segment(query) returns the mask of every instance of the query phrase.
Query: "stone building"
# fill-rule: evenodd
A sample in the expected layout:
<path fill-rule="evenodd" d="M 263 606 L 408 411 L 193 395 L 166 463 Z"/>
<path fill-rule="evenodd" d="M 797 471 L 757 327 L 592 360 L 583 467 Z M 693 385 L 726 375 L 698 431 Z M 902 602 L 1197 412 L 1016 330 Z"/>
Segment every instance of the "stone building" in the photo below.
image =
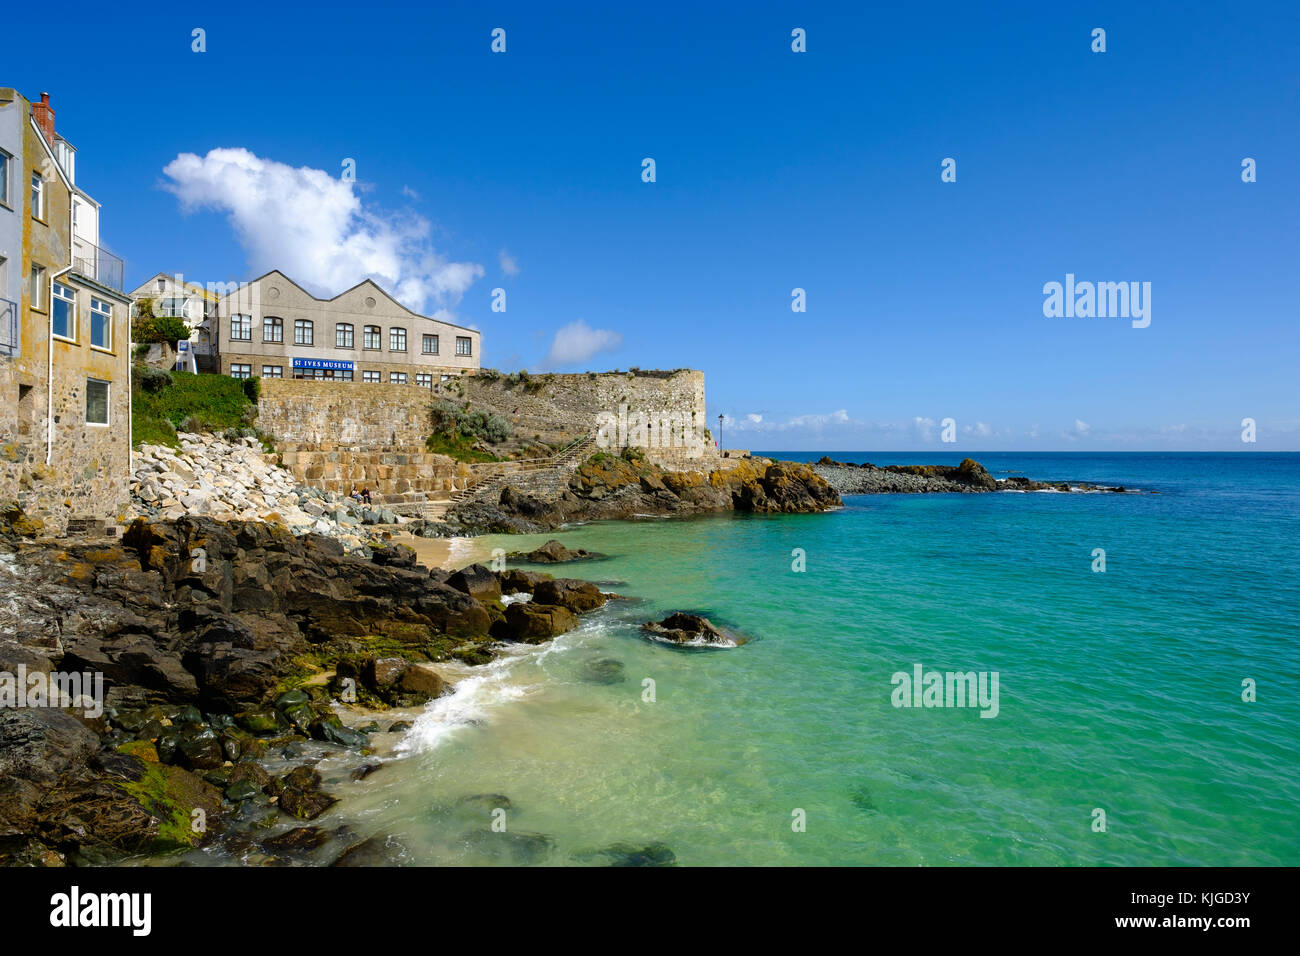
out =
<path fill-rule="evenodd" d="M 235 377 L 292 378 L 335 382 L 400 384 L 427 387 L 451 377 L 475 373 L 480 365 L 481 333 L 419 314 L 403 306 L 369 278 L 329 300 L 316 298 L 279 271 L 273 271 L 222 296 L 218 305 L 216 344 L 218 371 Z"/>
<path fill-rule="evenodd" d="M 55 130 L 55 115 L 47 93 L 33 104 L 12 88 L 0 88 L 0 502 L 17 500 L 30 515 L 42 518 L 50 530 L 61 530 L 70 518 L 113 519 L 128 499 L 130 471 L 130 378 L 129 299 L 122 293 L 123 263 L 99 245 L 99 204 L 76 184 L 76 149 Z"/>

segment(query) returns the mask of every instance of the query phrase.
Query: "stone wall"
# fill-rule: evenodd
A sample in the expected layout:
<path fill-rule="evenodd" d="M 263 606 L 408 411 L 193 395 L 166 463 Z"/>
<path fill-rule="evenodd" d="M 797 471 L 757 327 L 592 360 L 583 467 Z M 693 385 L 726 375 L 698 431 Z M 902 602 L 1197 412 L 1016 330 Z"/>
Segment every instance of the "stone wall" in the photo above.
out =
<path fill-rule="evenodd" d="M 648 459 L 669 469 L 699 469 L 703 460 L 717 457 L 711 438 L 703 434 L 706 414 L 704 372 L 696 370 L 681 370 L 533 375 L 524 383 L 480 374 L 434 390 L 468 401 L 471 409 L 494 412 L 510 420 L 516 432 L 554 442 L 566 442 L 580 436 L 599 432 L 599 446 L 614 453 L 629 445 L 646 448 Z M 691 426 L 700 442 L 690 444 L 683 431 Z M 672 421 L 674 428 L 663 428 L 664 421 Z"/>
<path fill-rule="evenodd" d="M 431 431 L 430 408 L 433 398 L 429 389 L 410 385 L 371 384 L 287 379 L 262 379 L 257 426 L 281 442 L 316 447 L 324 445 L 359 449 L 406 449 L 423 452 L 426 438 Z"/>
<path fill-rule="evenodd" d="M 561 444 L 599 432 L 599 448 L 616 453 L 629 445 L 646 448 L 648 460 L 674 470 L 696 470 L 718 456 L 710 437 L 701 434 L 705 424 L 704 373 L 695 370 L 534 375 L 525 382 L 480 375 L 468 376 L 427 389 L 411 385 L 344 383 L 263 378 L 257 425 L 287 448 L 300 445 L 307 449 L 328 446 L 331 451 L 399 450 L 420 453 L 431 427 L 429 405 L 439 397 L 468 403 L 470 408 L 499 414 L 510 422 L 516 437 Z M 689 427 L 700 441 L 688 444 L 684 433 Z M 664 421 L 672 422 L 675 428 L 663 428 Z"/>

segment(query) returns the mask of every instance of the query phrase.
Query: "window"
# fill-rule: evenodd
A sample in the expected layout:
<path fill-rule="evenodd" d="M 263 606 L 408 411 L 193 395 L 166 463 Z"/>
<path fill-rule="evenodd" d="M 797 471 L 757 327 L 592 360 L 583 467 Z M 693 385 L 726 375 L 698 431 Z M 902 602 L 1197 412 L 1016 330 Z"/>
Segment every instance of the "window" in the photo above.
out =
<path fill-rule="evenodd" d="M 251 377 L 251 364 L 232 363 L 230 373 L 231 377 L 238 379 L 246 379 Z"/>
<path fill-rule="evenodd" d="M 6 152 L 0 149 L 0 203 L 9 204 L 9 182 L 12 156 Z"/>
<path fill-rule="evenodd" d="M 433 378 L 432 374 L 424 373 L 418 373 L 416 376 L 415 382 L 417 386 L 432 388 L 433 382 Z"/>
<path fill-rule="evenodd" d="M 30 307 L 35 310 L 44 310 L 45 268 L 33 263 L 31 268 L 29 297 L 30 301 Z"/>
<path fill-rule="evenodd" d="M 283 319 L 276 317 L 265 317 L 263 321 L 263 343 L 283 343 Z"/>
<path fill-rule="evenodd" d="M 261 371 L 261 378 L 283 378 L 283 367 L 279 366 L 263 365 Z"/>
<path fill-rule="evenodd" d="M 381 379 L 381 373 L 378 371 L 363 371 L 362 376 L 363 374 L 362 382 L 380 383 Z"/>
<path fill-rule="evenodd" d="M 344 323 L 336 324 L 336 348 L 354 348 L 354 328 L 352 324 Z"/>
<path fill-rule="evenodd" d="M 377 350 L 381 348 L 381 330 L 379 326 L 366 325 L 363 331 L 363 347 L 366 349 L 372 349 Z"/>
<path fill-rule="evenodd" d="M 470 337 L 456 336 L 456 356 L 472 356 L 472 340 Z"/>
<path fill-rule="evenodd" d="M 434 334 L 423 334 L 422 353 L 437 355 L 439 351 L 438 335 Z"/>
<path fill-rule="evenodd" d="M 251 316 L 246 314 L 231 314 L 230 337 L 231 341 L 251 341 Z"/>
<path fill-rule="evenodd" d="M 390 384 L 402 384 L 404 385 L 408 383 L 407 373 L 401 372 L 390 372 L 389 377 Z"/>
<path fill-rule="evenodd" d="M 353 369 L 335 369 L 301 368 L 293 368 L 293 378 L 304 380 L 337 381 L 353 381 Z"/>
<path fill-rule="evenodd" d="M 45 198 L 44 181 L 39 173 L 33 173 L 31 181 L 31 206 L 33 219 L 44 220 L 45 216 Z"/>
<path fill-rule="evenodd" d="M 111 340 L 112 322 L 112 305 L 106 302 L 92 297 L 91 302 L 91 312 L 90 345 L 109 350 L 112 346 Z"/>
<path fill-rule="evenodd" d="M 392 327 L 390 331 L 389 347 L 390 351 L 406 351 L 406 330 L 403 328 Z"/>
<path fill-rule="evenodd" d="M 86 424 L 105 426 L 109 425 L 109 400 L 110 382 L 93 379 L 87 379 L 86 388 Z"/>
<path fill-rule="evenodd" d="M 74 290 L 58 282 L 53 282 L 52 312 L 52 331 L 55 336 L 70 339 L 76 339 L 76 303 Z"/>
<path fill-rule="evenodd" d="M 313 345 L 314 331 L 313 321 L 309 320 L 295 320 L 294 327 L 294 344 L 299 345 Z"/>

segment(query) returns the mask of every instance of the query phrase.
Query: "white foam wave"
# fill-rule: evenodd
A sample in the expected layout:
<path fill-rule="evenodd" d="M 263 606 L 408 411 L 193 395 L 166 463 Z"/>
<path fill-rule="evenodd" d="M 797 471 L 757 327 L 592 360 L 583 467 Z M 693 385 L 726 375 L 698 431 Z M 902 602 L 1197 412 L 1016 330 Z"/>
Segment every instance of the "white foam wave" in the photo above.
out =
<path fill-rule="evenodd" d="M 517 658 L 506 657 L 484 666 L 480 673 L 456 682 L 452 693 L 430 702 L 394 748 L 394 753 L 400 756 L 426 752 L 435 748 L 458 732 L 483 723 L 497 708 L 528 695 L 533 688 L 511 677 Z"/>

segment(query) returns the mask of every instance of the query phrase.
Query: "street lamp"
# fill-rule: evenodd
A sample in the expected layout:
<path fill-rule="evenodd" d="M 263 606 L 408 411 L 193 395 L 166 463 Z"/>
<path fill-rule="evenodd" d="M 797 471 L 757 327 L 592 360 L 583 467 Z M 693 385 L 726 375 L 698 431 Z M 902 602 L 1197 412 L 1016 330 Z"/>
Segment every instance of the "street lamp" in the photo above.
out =
<path fill-rule="evenodd" d="M 720 413 L 718 417 L 718 432 L 715 444 L 718 449 L 721 450 L 721 446 L 722 428 L 725 416 L 726 415 Z"/>

